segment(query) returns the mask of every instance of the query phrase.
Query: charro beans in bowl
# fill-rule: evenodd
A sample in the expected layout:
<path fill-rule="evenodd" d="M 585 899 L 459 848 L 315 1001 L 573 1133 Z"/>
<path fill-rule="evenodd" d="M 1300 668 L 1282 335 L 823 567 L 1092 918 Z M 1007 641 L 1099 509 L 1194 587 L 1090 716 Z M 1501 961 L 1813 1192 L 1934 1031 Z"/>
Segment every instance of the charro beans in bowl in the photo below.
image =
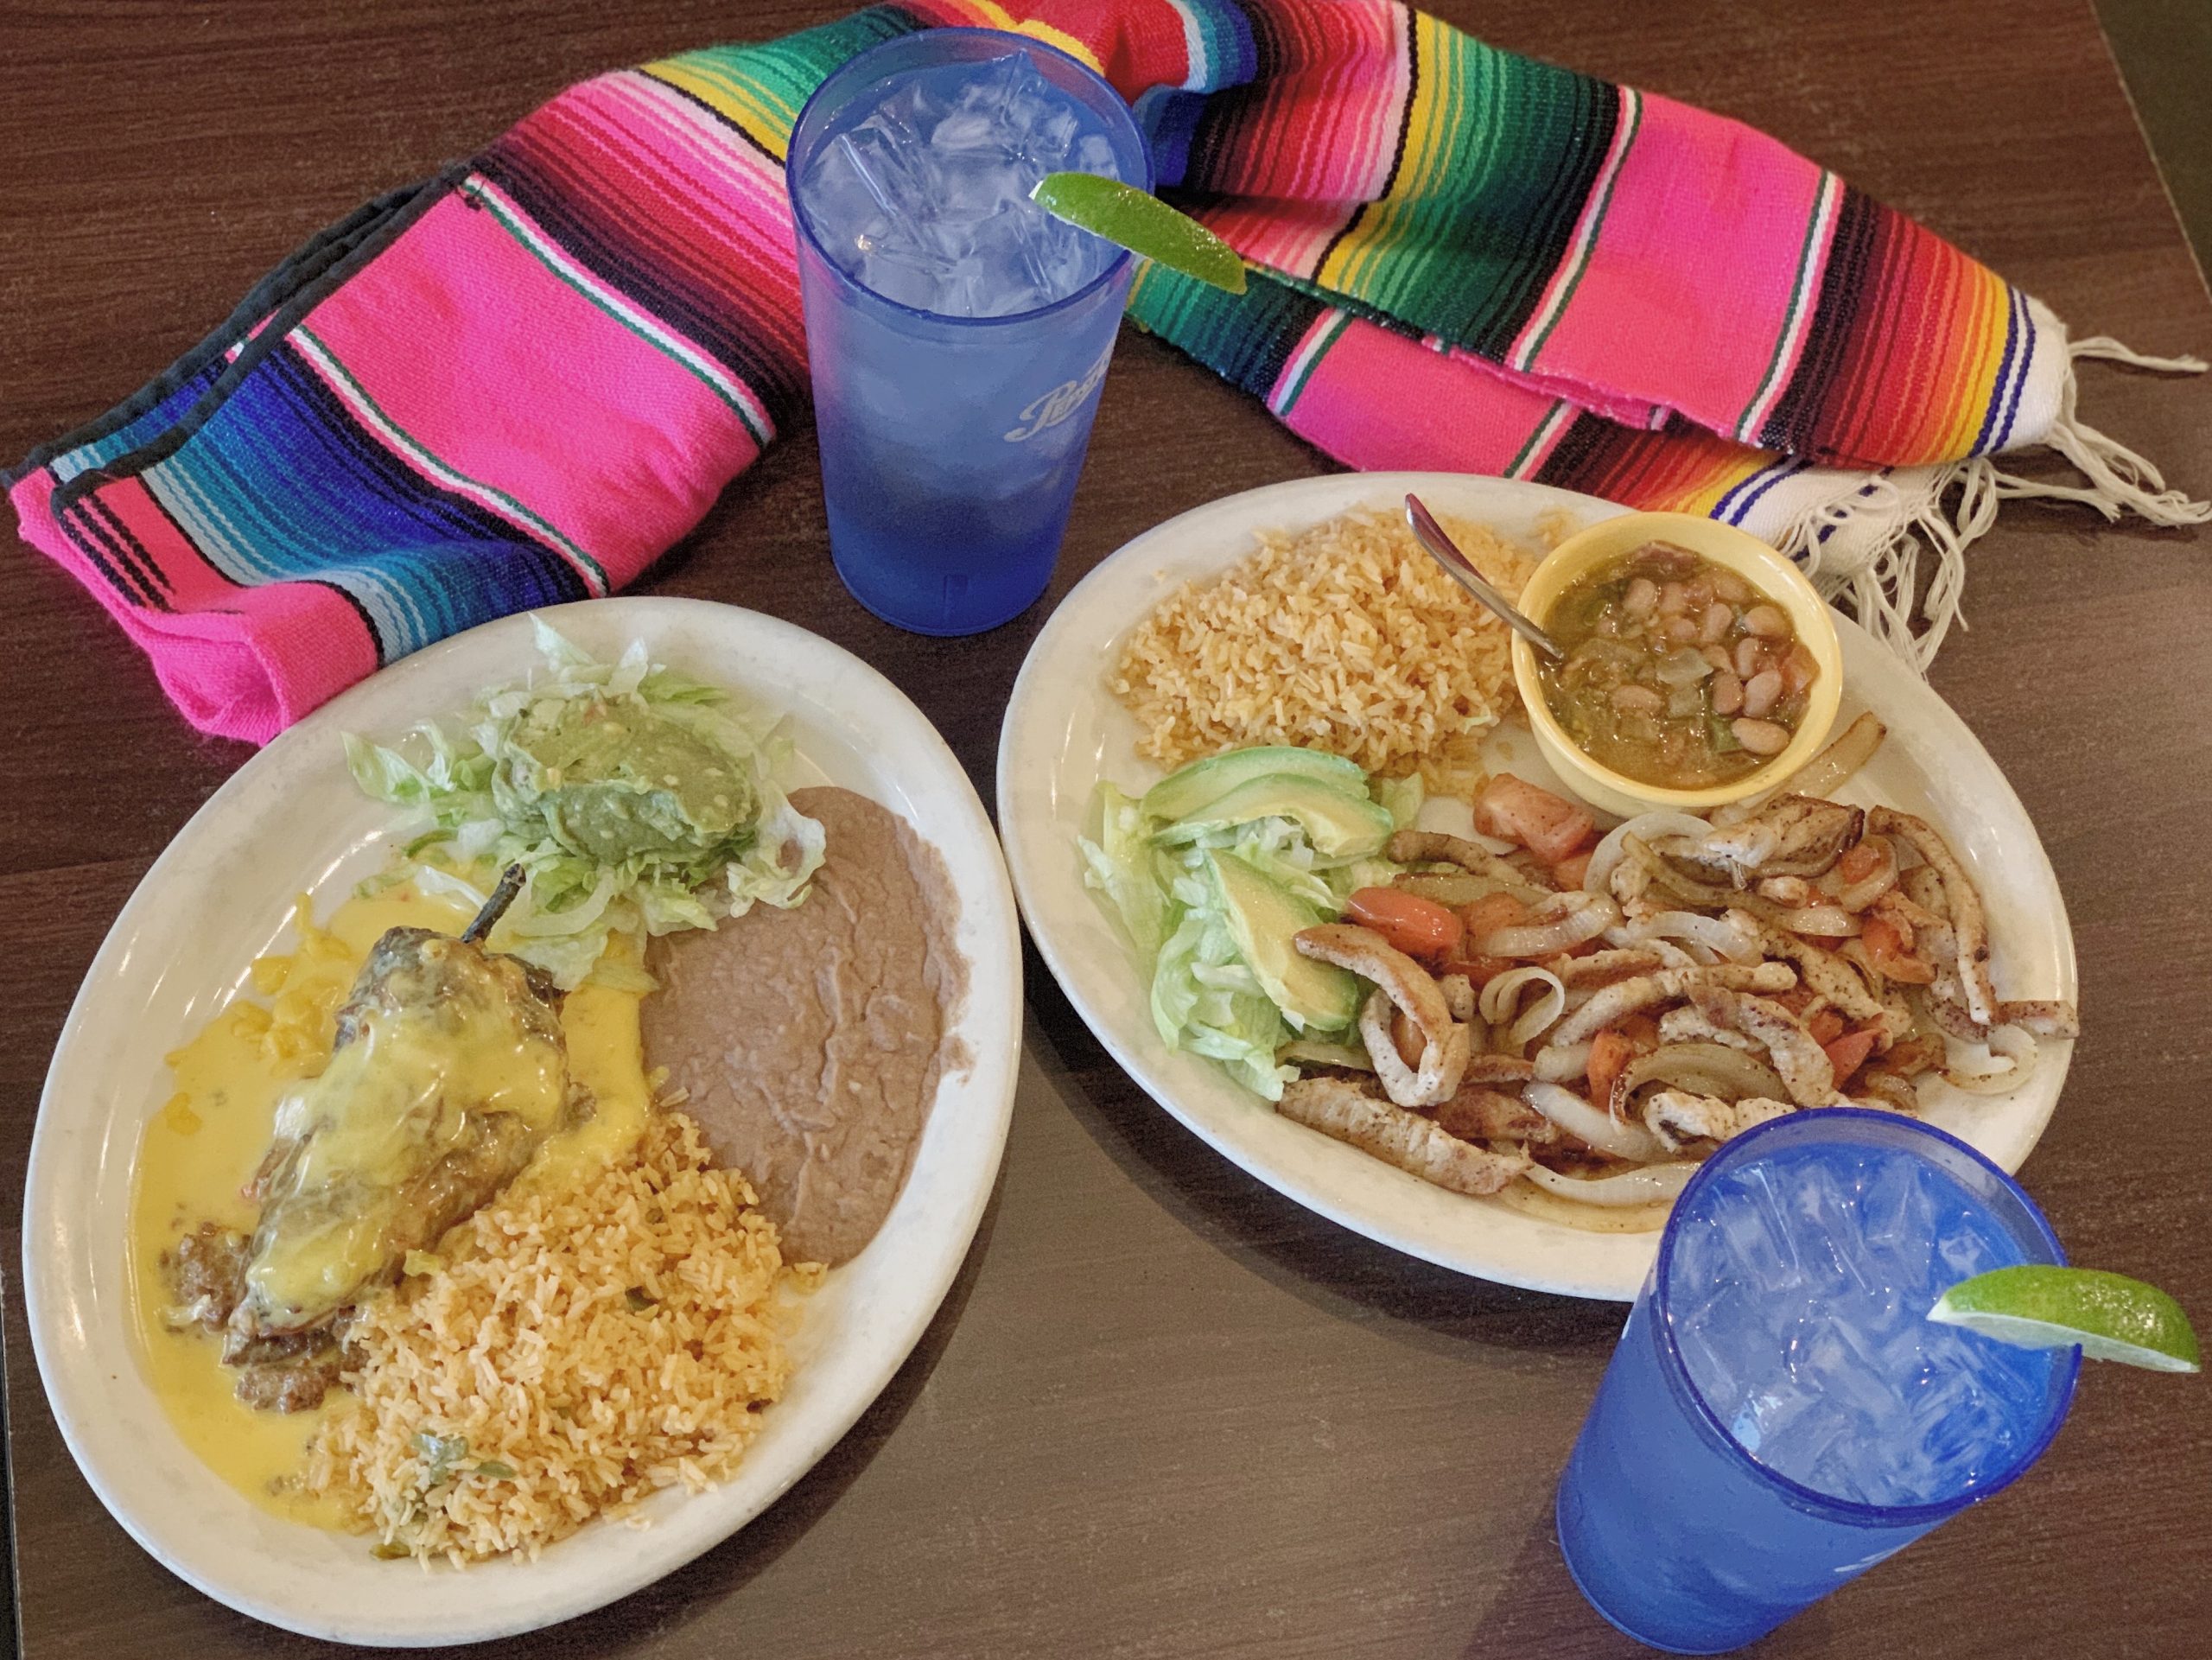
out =
<path fill-rule="evenodd" d="M 1842 699 L 1842 654 L 1834 614 L 1793 560 L 1741 529 L 1701 515 L 1630 511 L 1597 519 L 1566 537 L 1540 563 L 1521 591 L 1519 607 L 1573 653 L 1590 639 L 1604 639 L 1568 686 L 1566 663 L 1553 670 L 1530 644 L 1516 638 L 1512 648 L 1516 684 L 1540 752 L 1568 788 L 1592 805 L 1624 817 L 1658 807 L 1700 813 L 1771 789 L 1808 763 L 1827 740 Z M 1775 735 L 1741 721 L 1781 728 L 1787 739 L 1777 753 L 1759 754 Z M 1630 619 L 1626 607 L 1638 575 L 1651 586 L 1633 589 L 1639 613 Z M 1601 634 L 1599 620 L 1610 613 L 1624 619 Z M 1814 671 L 1808 683 L 1801 646 Z M 1738 688 L 1746 701 L 1730 711 Z"/>
<path fill-rule="evenodd" d="M 1560 661 L 1539 658 L 1536 671 L 1548 710 L 1578 748 L 1605 767 L 1643 784 L 1671 790 L 1695 790 L 1726 785 L 1756 772 L 1789 746 L 1808 708 L 1821 671 L 1817 658 L 1799 638 L 1789 612 L 1744 574 L 1667 540 L 1654 538 L 1597 565 L 1562 588 L 1548 609 L 1543 625 L 1565 653 Z"/>

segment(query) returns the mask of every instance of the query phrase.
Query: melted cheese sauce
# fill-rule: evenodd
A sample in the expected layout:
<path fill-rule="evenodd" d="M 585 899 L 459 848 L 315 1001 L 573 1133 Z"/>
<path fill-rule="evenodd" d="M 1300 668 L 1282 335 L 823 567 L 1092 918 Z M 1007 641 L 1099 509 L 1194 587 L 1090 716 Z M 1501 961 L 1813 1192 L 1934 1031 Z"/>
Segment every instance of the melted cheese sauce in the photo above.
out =
<path fill-rule="evenodd" d="M 245 1233 L 257 1217 L 240 1193 L 268 1151 L 281 1098 L 329 1062 L 337 1012 L 373 943 L 392 926 L 422 926 L 456 934 L 470 919 L 464 905 L 403 883 L 376 895 L 348 900 L 319 928 L 304 897 L 294 914 L 298 942 L 291 954 L 259 958 L 250 971 L 255 998 L 238 998 L 168 1059 L 174 1091 L 147 1123 L 135 1166 L 129 1251 L 136 1345 L 148 1377 L 180 1437 L 215 1472 L 255 1503 L 289 1519 L 337 1529 L 347 1522 L 331 1500 L 312 1500 L 292 1490 L 291 1480 L 327 1409 L 289 1415 L 251 1409 L 234 1397 L 235 1371 L 220 1365 L 219 1339 L 198 1328 L 171 1330 L 160 1257 L 177 1239 L 207 1220 Z M 565 998 L 562 1015 L 571 1075 L 595 1097 L 594 1116 L 546 1142 L 515 1185 L 570 1189 L 628 1151 L 643 1129 L 652 1100 L 639 1037 L 640 992 L 587 983 Z"/>

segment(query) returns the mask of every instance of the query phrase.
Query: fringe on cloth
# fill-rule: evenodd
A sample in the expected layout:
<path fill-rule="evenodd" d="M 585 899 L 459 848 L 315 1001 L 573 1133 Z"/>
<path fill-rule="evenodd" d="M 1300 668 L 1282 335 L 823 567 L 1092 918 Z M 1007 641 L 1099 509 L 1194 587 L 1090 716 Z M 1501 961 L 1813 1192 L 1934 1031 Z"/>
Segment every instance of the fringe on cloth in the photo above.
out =
<path fill-rule="evenodd" d="M 2169 487 L 2156 465 L 2082 420 L 2077 414 L 2078 378 L 2069 372 L 2063 387 L 2058 419 L 2043 441 L 2087 481 L 2079 485 L 2032 479 L 2005 469 L 1996 457 L 1979 456 L 1944 466 L 1887 469 L 1801 509 L 1772 535 L 1777 547 L 1797 559 L 1825 597 L 1845 607 L 1881 642 L 1924 676 L 1954 625 L 1967 627 L 1961 613 L 1967 548 L 1986 532 L 2006 499 L 2037 498 L 2084 503 L 2112 522 L 2131 514 L 2154 526 L 2171 527 L 2212 522 L 2212 505 Z M 2160 373 L 2204 373 L 2207 362 L 2191 356 L 2161 358 L 2139 353 L 2108 336 L 2069 341 L 2070 359 L 2109 360 Z M 1923 555 L 1934 561 L 1923 581 Z"/>

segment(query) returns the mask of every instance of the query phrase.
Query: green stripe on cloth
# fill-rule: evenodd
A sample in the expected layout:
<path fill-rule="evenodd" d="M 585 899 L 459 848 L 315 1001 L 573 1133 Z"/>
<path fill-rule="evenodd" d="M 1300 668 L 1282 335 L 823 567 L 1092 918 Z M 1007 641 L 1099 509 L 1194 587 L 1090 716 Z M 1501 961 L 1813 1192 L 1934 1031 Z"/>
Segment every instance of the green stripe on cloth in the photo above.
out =
<path fill-rule="evenodd" d="M 1567 251 L 1590 187 L 1611 146 L 1617 105 L 1611 86 L 1587 76 L 1497 51 L 1422 16 L 1414 24 L 1415 81 L 1399 172 L 1383 201 L 1368 207 L 1324 260 L 1317 279 L 1322 288 L 1392 315 L 1402 330 L 1433 335 L 1488 355 L 1501 356 L 1526 322 Z"/>

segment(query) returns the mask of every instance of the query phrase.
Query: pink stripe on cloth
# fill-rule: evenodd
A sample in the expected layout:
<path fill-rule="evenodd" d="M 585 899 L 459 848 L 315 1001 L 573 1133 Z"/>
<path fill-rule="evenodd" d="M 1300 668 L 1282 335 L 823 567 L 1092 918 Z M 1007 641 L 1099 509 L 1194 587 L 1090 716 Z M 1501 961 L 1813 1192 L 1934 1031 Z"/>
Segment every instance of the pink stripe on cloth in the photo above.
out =
<path fill-rule="evenodd" d="M 1202 206 L 1193 214 L 1246 260 L 1309 280 L 1313 277 L 1328 249 L 1360 210 L 1358 203 L 1255 202 L 1230 199 Z"/>
<path fill-rule="evenodd" d="M 726 483 L 757 457 L 759 447 L 723 393 L 623 320 L 631 302 L 578 287 L 597 283 L 548 247 L 569 274 L 560 275 L 501 222 L 500 213 L 521 217 L 510 202 L 494 197 L 499 213 L 460 192 L 432 209 L 360 279 L 342 287 L 312 311 L 305 327 L 328 348 L 383 417 L 455 473 L 529 509 L 524 516 L 485 504 L 529 535 L 539 519 L 593 556 L 613 586 L 624 586 L 702 518 Z M 448 482 L 387 437 L 400 459 L 441 483 Z"/>
<path fill-rule="evenodd" d="M 1637 133 L 1622 159 L 1584 269 L 1529 367 L 1558 393 L 1603 411 L 1609 386 L 1669 386 L 1669 404 L 1709 428 L 1728 431 L 1758 393 L 1784 335 L 1806 232 L 1820 201 L 1823 170 L 1762 133 L 1662 97 L 1645 94 Z M 1727 319 L 1726 328 L 1711 326 L 1716 312 Z"/>
<path fill-rule="evenodd" d="M 51 512 L 52 474 L 42 470 L 26 476 L 11 493 L 22 536 L 77 578 L 149 658 L 163 691 L 195 727 L 261 744 L 378 667 L 374 643 L 363 620 L 344 596 L 321 584 L 286 583 L 256 588 L 234 588 L 208 567 L 135 479 L 101 489 L 100 506 L 117 513 L 176 585 L 174 602 L 189 602 L 226 589 L 230 599 L 223 610 L 170 611 L 131 604 L 65 531 Z"/>
<path fill-rule="evenodd" d="M 1476 360 L 1444 354 L 1419 341 L 1363 321 L 1349 320 L 1337 340 L 1325 349 L 1282 416 L 1288 428 L 1347 466 L 1362 470 L 1421 469 L 1503 475 L 1522 453 L 1554 407 L 1556 399 L 1505 380 Z M 1291 359 L 1294 368 L 1307 355 L 1304 348 Z M 1327 328 L 1334 313 L 1315 326 Z"/>

